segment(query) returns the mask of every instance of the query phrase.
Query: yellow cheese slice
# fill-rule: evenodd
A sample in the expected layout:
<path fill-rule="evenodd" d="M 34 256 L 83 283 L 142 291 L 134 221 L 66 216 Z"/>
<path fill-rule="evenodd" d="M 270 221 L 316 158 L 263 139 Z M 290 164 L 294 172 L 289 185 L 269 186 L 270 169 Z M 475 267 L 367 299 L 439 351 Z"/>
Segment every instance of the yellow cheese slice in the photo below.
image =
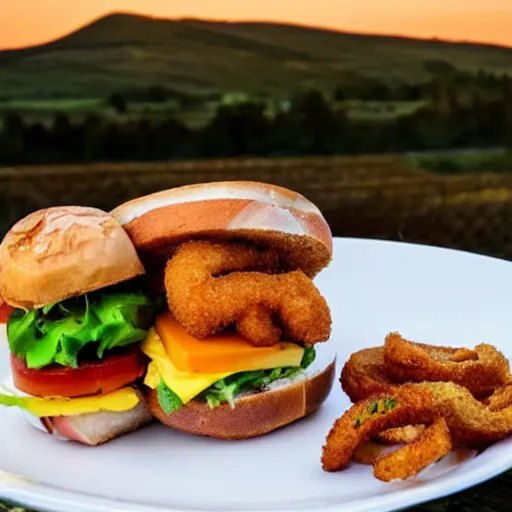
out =
<path fill-rule="evenodd" d="M 170 358 L 162 341 L 153 327 L 148 333 L 141 346 L 142 351 L 151 359 L 144 383 L 154 390 L 158 385 L 161 378 L 168 387 L 181 399 L 184 405 L 216 382 L 230 375 L 241 372 L 237 371 L 218 373 L 208 373 L 188 372 L 178 369 Z M 251 365 L 246 371 L 270 369 L 289 366 L 299 366 L 303 355 L 304 349 L 296 345 L 289 343 L 281 350 L 269 354 L 267 358 L 258 360 L 258 365 Z"/>
<path fill-rule="evenodd" d="M 142 344 L 141 349 L 152 361 L 148 364 L 148 370 L 144 382 L 150 388 L 155 389 L 158 385 L 161 378 L 170 389 L 185 403 L 189 401 L 216 382 L 234 373 L 217 373 L 205 374 L 184 372 L 176 368 L 166 353 L 164 345 L 154 329 L 151 329 Z"/>
<path fill-rule="evenodd" d="M 129 410 L 133 408 L 139 403 L 140 399 L 136 391 L 131 387 L 125 387 L 110 393 L 102 395 L 84 397 L 71 399 L 54 397 L 50 398 L 43 398 L 27 396 L 5 395 L 0 395 L 0 405 L 20 407 L 39 417 L 66 416 L 70 416 L 103 411 L 121 412 Z"/>
<path fill-rule="evenodd" d="M 296 344 L 289 342 L 281 342 L 272 346 L 256 347 L 238 333 L 224 331 L 200 340 L 188 333 L 168 312 L 157 317 L 155 324 L 155 329 L 175 367 L 181 371 L 199 373 L 241 372 L 289 366 L 299 366 L 303 357 L 304 349 Z"/>

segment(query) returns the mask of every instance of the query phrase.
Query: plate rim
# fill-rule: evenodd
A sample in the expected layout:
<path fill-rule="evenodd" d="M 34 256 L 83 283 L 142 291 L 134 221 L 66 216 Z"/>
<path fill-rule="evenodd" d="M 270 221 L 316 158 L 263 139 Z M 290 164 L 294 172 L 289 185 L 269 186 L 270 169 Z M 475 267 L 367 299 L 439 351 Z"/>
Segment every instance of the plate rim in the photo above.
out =
<path fill-rule="evenodd" d="M 0 498 L 4 500 L 43 512 L 69 512 L 71 504 L 75 512 L 219 512 L 220 508 L 192 508 L 170 507 L 118 500 L 86 493 L 69 491 L 54 486 L 26 481 L 22 478 L 4 471 L 5 479 L 0 472 Z M 403 509 L 450 496 L 499 476 L 512 467 L 512 438 L 511 440 L 507 457 L 495 457 L 496 464 L 477 465 L 460 478 L 456 469 L 447 474 L 441 475 L 419 487 L 393 491 L 368 498 L 364 498 L 345 503 L 348 512 L 396 512 Z M 338 501 L 320 505 L 314 505 L 296 510 L 312 512 L 338 512 L 343 502 Z M 240 509 L 240 512 L 292 512 L 290 508 Z M 1 481 L 28 482 L 22 485 L 13 484 L 10 488 Z M 235 512 L 236 508 L 226 508 L 230 512 Z"/>
<path fill-rule="evenodd" d="M 62 488 L 31 481 L 0 468 L 0 499 L 25 507 L 36 509 L 41 512 L 68 512 L 70 506 L 77 512 L 219 512 L 216 508 L 185 508 L 155 506 L 148 504 L 118 500 L 77 491 L 70 491 Z M 344 503 L 350 507 L 347 512 L 394 512 L 405 508 L 448 497 L 497 477 L 512 468 L 512 438 L 501 454 L 483 465 L 477 464 L 461 477 L 456 469 L 433 479 L 420 486 L 407 489 L 399 489 L 367 498 L 362 498 Z M 403 246 L 413 250 L 457 253 L 481 260 L 489 260 L 505 265 L 512 265 L 510 261 L 501 258 L 463 250 L 411 242 L 351 237 L 333 237 L 333 253 L 336 260 L 336 247 L 347 243 L 374 246 Z M 301 509 L 310 512 L 330 512 L 339 511 L 343 502 L 337 501 L 328 503 L 312 505 Z M 291 512 L 291 508 L 243 509 L 242 512 Z M 4 337 L 4 333 L 0 329 L 0 337 Z M 506 439 L 495 445 L 506 442 Z M 237 509 L 226 509 L 232 512 Z"/>

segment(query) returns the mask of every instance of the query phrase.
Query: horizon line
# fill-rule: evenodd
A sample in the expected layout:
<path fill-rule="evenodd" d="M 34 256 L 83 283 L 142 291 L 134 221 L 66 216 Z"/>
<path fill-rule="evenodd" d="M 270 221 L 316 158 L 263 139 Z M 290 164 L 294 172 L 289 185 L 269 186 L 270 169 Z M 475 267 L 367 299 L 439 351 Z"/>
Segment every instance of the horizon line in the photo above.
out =
<path fill-rule="evenodd" d="M 93 18 L 71 30 L 55 38 L 26 46 L 0 48 L 0 52 L 10 52 L 28 50 L 43 46 L 51 45 L 100 21 L 107 18 L 117 16 L 126 16 L 142 18 L 149 20 L 175 22 L 195 21 L 205 23 L 248 24 L 262 24 L 292 26 L 306 29 L 310 29 L 341 34 L 368 37 L 379 37 L 411 40 L 421 42 L 431 42 L 461 45 L 482 46 L 486 46 L 508 50 L 512 50 L 512 45 L 503 44 L 487 41 L 482 41 L 466 39 L 451 39 L 441 38 L 437 36 L 423 37 L 398 33 L 393 33 L 345 30 L 338 28 L 327 26 L 267 19 L 242 19 L 230 20 L 219 18 L 181 17 L 163 17 L 135 11 L 112 11 L 103 15 Z"/>

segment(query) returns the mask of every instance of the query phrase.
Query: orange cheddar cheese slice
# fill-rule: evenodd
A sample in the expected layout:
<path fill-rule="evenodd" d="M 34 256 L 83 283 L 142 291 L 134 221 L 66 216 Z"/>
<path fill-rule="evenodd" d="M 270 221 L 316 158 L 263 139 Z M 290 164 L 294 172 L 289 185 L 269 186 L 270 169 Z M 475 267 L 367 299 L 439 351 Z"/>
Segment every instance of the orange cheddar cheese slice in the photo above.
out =
<path fill-rule="evenodd" d="M 189 334 L 169 313 L 161 314 L 156 320 L 155 329 L 162 342 L 169 357 L 178 370 L 194 373 L 202 373 L 239 372 L 293 366 L 300 366 L 304 351 L 299 345 L 288 342 L 283 342 L 270 347 L 256 347 L 236 332 L 224 332 L 200 340 Z"/>

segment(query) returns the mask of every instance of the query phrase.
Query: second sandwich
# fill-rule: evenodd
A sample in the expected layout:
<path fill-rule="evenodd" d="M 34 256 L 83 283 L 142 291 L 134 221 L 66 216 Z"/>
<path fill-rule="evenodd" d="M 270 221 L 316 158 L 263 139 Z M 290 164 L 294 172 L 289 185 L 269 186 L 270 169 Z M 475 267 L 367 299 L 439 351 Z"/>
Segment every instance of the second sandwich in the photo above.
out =
<path fill-rule="evenodd" d="M 329 228 L 317 207 L 301 195 L 280 187 L 255 182 L 216 182 L 177 188 L 143 197 L 117 207 L 112 213 L 128 233 L 154 283 L 166 294 L 168 312 L 161 314 L 141 347 L 151 361 L 144 382 L 148 388 L 147 403 L 152 414 L 167 425 L 193 434 L 228 439 L 248 438 L 265 434 L 311 414 L 324 402 L 332 387 L 336 360 L 330 351 L 316 351 L 316 344 L 330 340 L 331 318 L 329 306 L 311 280 L 332 260 L 332 240 Z"/>

